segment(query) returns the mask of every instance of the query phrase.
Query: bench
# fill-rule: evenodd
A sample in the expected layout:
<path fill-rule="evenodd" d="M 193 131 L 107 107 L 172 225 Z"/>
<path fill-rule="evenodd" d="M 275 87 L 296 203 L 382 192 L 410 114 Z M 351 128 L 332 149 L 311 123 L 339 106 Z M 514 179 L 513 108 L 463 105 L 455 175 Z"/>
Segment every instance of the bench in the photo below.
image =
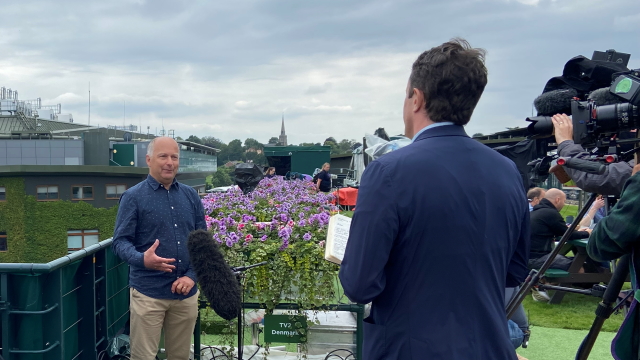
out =
<path fill-rule="evenodd" d="M 558 269 L 549 269 L 545 272 L 544 277 L 549 278 L 559 278 L 568 277 L 570 272 L 562 270 Z"/>

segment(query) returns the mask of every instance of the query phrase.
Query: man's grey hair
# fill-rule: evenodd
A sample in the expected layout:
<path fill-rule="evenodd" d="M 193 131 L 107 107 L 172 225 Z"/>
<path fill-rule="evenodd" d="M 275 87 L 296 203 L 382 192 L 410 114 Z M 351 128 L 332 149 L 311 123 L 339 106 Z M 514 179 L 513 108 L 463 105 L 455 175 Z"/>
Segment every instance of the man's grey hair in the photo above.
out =
<path fill-rule="evenodd" d="M 153 139 L 152 139 L 147 146 L 147 155 L 151 157 L 153 156 L 154 147 L 155 145 L 155 141 L 164 137 L 157 137 Z M 180 146 L 178 143 L 178 153 L 180 153 Z"/>

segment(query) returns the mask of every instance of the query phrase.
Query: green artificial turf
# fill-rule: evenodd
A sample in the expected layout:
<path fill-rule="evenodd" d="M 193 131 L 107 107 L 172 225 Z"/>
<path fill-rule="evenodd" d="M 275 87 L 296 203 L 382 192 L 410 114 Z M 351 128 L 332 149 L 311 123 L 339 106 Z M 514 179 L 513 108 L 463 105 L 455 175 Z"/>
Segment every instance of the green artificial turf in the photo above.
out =
<path fill-rule="evenodd" d="M 580 345 L 589 331 L 583 330 L 572 330 L 549 328 L 535 326 L 531 328 L 532 333 L 528 348 L 524 349 L 520 348 L 516 352 L 529 360 L 573 360 Z M 589 360 L 609 360 L 614 358 L 610 354 L 610 344 L 615 334 L 610 332 L 601 332 L 589 356 Z"/>

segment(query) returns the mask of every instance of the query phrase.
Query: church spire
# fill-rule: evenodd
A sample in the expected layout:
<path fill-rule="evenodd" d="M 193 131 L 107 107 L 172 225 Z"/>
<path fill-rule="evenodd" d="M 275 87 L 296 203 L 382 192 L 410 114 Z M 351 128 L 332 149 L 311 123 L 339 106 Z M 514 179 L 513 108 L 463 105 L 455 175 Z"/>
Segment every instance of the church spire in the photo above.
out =
<path fill-rule="evenodd" d="M 282 114 L 281 133 L 279 137 L 279 141 L 280 145 L 285 146 L 287 146 L 287 136 L 285 132 L 284 117 L 284 113 Z"/>
<path fill-rule="evenodd" d="M 280 135 L 282 136 L 286 136 L 285 132 L 284 117 L 284 112 L 282 115 L 281 133 Z"/>

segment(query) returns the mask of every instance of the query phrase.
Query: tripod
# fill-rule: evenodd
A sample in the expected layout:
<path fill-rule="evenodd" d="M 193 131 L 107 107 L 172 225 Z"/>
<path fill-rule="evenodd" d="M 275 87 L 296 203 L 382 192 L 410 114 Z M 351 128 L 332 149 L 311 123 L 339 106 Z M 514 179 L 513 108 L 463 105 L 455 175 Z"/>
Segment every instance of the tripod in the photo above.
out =
<path fill-rule="evenodd" d="M 233 267 L 232 270 L 236 276 L 240 285 L 242 293 L 242 302 L 241 306 L 238 311 L 237 337 L 238 339 L 238 360 L 243 360 L 244 333 L 244 328 L 243 324 L 244 320 L 244 307 L 243 309 L 244 301 L 244 285 L 242 280 L 245 278 L 244 272 L 249 269 L 267 264 L 267 260 L 263 262 L 246 266 L 237 267 Z"/>

